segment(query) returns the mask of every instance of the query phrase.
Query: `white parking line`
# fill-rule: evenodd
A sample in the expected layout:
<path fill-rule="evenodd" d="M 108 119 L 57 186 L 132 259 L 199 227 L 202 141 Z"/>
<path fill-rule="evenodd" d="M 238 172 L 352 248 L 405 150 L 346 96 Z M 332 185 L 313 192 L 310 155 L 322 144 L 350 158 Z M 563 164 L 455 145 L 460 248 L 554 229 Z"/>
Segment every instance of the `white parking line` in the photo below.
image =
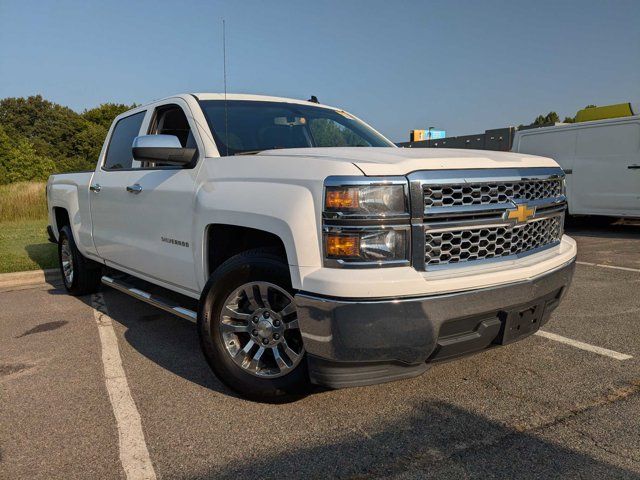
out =
<path fill-rule="evenodd" d="M 536 335 L 562 343 L 584 350 L 588 351 L 612 358 L 623 361 L 633 358 L 633 356 L 621 353 L 575 340 L 555 334 L 550 332 L 539 330 Z"/>
<path fill-rule="evenodd" d="M 640 269 L 633 268 L 627 267 L 615 266 L 603 264 L 589 263 L 591 262 L 576 261 L 576 264 L 590 266 L 605 268 L 612 269 L 627 271 L 640 272 Z"/>
<path fill-rule="evenodd" d="M 93 294 L 91 299 L 94 310 L 94 317 L 97 323 L 102 349 L 102 357 L 106 386 L 116 420 L 119 437 L 119 455 L 127 480 L 155 480 L 156 476 L 145 441 L 141 423 L 141 418 L 131 394 L 122 364 L 116 335 L 113 326 L 113 320 L 109 316 L 105 301 L 102 293 Z"/>

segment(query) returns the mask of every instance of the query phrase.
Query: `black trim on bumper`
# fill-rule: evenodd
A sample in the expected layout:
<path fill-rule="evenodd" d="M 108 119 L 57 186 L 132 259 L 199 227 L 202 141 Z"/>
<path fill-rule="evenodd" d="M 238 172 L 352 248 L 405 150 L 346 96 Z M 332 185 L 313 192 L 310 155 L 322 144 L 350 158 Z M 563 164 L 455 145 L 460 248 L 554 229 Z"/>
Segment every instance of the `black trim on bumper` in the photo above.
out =
<path fill-rule="evenodd" d="M 500 286 L 448 294 L 416 298 L 382 299 L 341 299 L 321 297 L 301 292 L 295 296 L 300 326 L 309 360 L 309 371 L 312 382 L 335 388 L 379 383 L 418 375 L 427 369 L 426 362 L 446 360 L 483 350 L 490 347 L 519 340 L 533 333 L 547 321 L 571 282 L 575 266 L 575 259 L 562 267 L 533 279 Z"/>
<path fill-rule="evenodd" d="M 415 377 L 425 372 L 430 367 L 426 362 L 415 365 L 408 365 L 400 363 L 368 362 L 357 362 L 353 363 L 343 362 L 336 362 L 309 355 L 307 355 L 307 362 L 311 380 L 313 383 L 333 388 L 340 388 L 371 385 Z"/>

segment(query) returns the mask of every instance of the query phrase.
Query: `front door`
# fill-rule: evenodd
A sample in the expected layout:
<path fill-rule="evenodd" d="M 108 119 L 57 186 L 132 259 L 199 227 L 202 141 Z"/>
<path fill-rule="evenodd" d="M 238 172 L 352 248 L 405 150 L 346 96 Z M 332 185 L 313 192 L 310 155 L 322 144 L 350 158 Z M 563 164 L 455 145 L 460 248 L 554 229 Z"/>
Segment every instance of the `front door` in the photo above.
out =
<path fill-rule="evenodd" d="M 116 268 L 121 268 L 167 284 L 196 292 L 198 288 L 195 271 L 195 254 L 193 245 L 194 227 L 193 219 L 196 176 L 199 154 L 203 149 L 194 135 L 190 122 L 190 111 L 186 103 L 176 98 L 175 103 L 158 106 L 150 112 L 148 125 L 141 134 L 163 134 L 177 136 L 183 147 L 197 149 L 190 165 L 180 167 L 153 162 L 142 162 L 133 161 L 128 171 L 102 170 L 96 180 L 103 189 L 97 197 L 106 198 L 109 211 L 96 210 L 96 240 L 99 253 Z M 129 149 L 122 154 L 131 157 L 131 146 L 134 137 L 130 136 L 124 140 Z M 117 125 L 114 137 L 119 133 Z M 107 153 L 107 164 L 111 156 Z"/>
<path fill-rule="evenodd" d="M 127 194 L 129 198 L 126 216 L 129 218 L 128 238 L 131 243 L 126 266 L 144 274 L 167 283 L 194 291 L 198 289 L 196 281 L 193 236 L 193 228 L 195 169 L 160 169 L 156 170 L 137 170 L 129 179 L 129 184 L 137 190 Z"/>

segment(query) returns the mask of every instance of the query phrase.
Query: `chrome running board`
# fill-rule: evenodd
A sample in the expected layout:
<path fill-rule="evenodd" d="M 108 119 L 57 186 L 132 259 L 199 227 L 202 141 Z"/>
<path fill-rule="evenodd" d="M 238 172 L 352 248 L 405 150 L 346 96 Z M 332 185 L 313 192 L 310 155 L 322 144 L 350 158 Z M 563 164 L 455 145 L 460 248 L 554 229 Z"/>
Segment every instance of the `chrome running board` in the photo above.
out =
<path fill-rule="evenodd" d="M 160 309 L 173 314 L 179 317 L 193 322 L 197 322 L 197 313 L 181 306 L 172 301 L 150 293 L 139 289 L 119 279 L 115 279 L 108 276 L 102 276 L 101 281 L 104 285 L 109 286 L 126 294 Z"/>

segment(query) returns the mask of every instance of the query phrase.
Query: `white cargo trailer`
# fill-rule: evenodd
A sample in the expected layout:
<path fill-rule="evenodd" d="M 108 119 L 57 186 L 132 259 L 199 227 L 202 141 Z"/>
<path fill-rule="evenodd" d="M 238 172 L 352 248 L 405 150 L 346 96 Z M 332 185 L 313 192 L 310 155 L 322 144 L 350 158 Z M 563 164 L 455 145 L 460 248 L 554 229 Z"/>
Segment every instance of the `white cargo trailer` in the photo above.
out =
<path fill-rule="evenodd" d="M 640 111 L 635 103 L 630 109 L 630 116 L 597 120 L 577 123 L 562 124 L 548 127 L 518 131 L 515 136 L 512 151 L 555 158 L 566 174 L 568 205 L 569 213 L 576 215 L 597 215 L 632 218 L 640 218 Z"/>

